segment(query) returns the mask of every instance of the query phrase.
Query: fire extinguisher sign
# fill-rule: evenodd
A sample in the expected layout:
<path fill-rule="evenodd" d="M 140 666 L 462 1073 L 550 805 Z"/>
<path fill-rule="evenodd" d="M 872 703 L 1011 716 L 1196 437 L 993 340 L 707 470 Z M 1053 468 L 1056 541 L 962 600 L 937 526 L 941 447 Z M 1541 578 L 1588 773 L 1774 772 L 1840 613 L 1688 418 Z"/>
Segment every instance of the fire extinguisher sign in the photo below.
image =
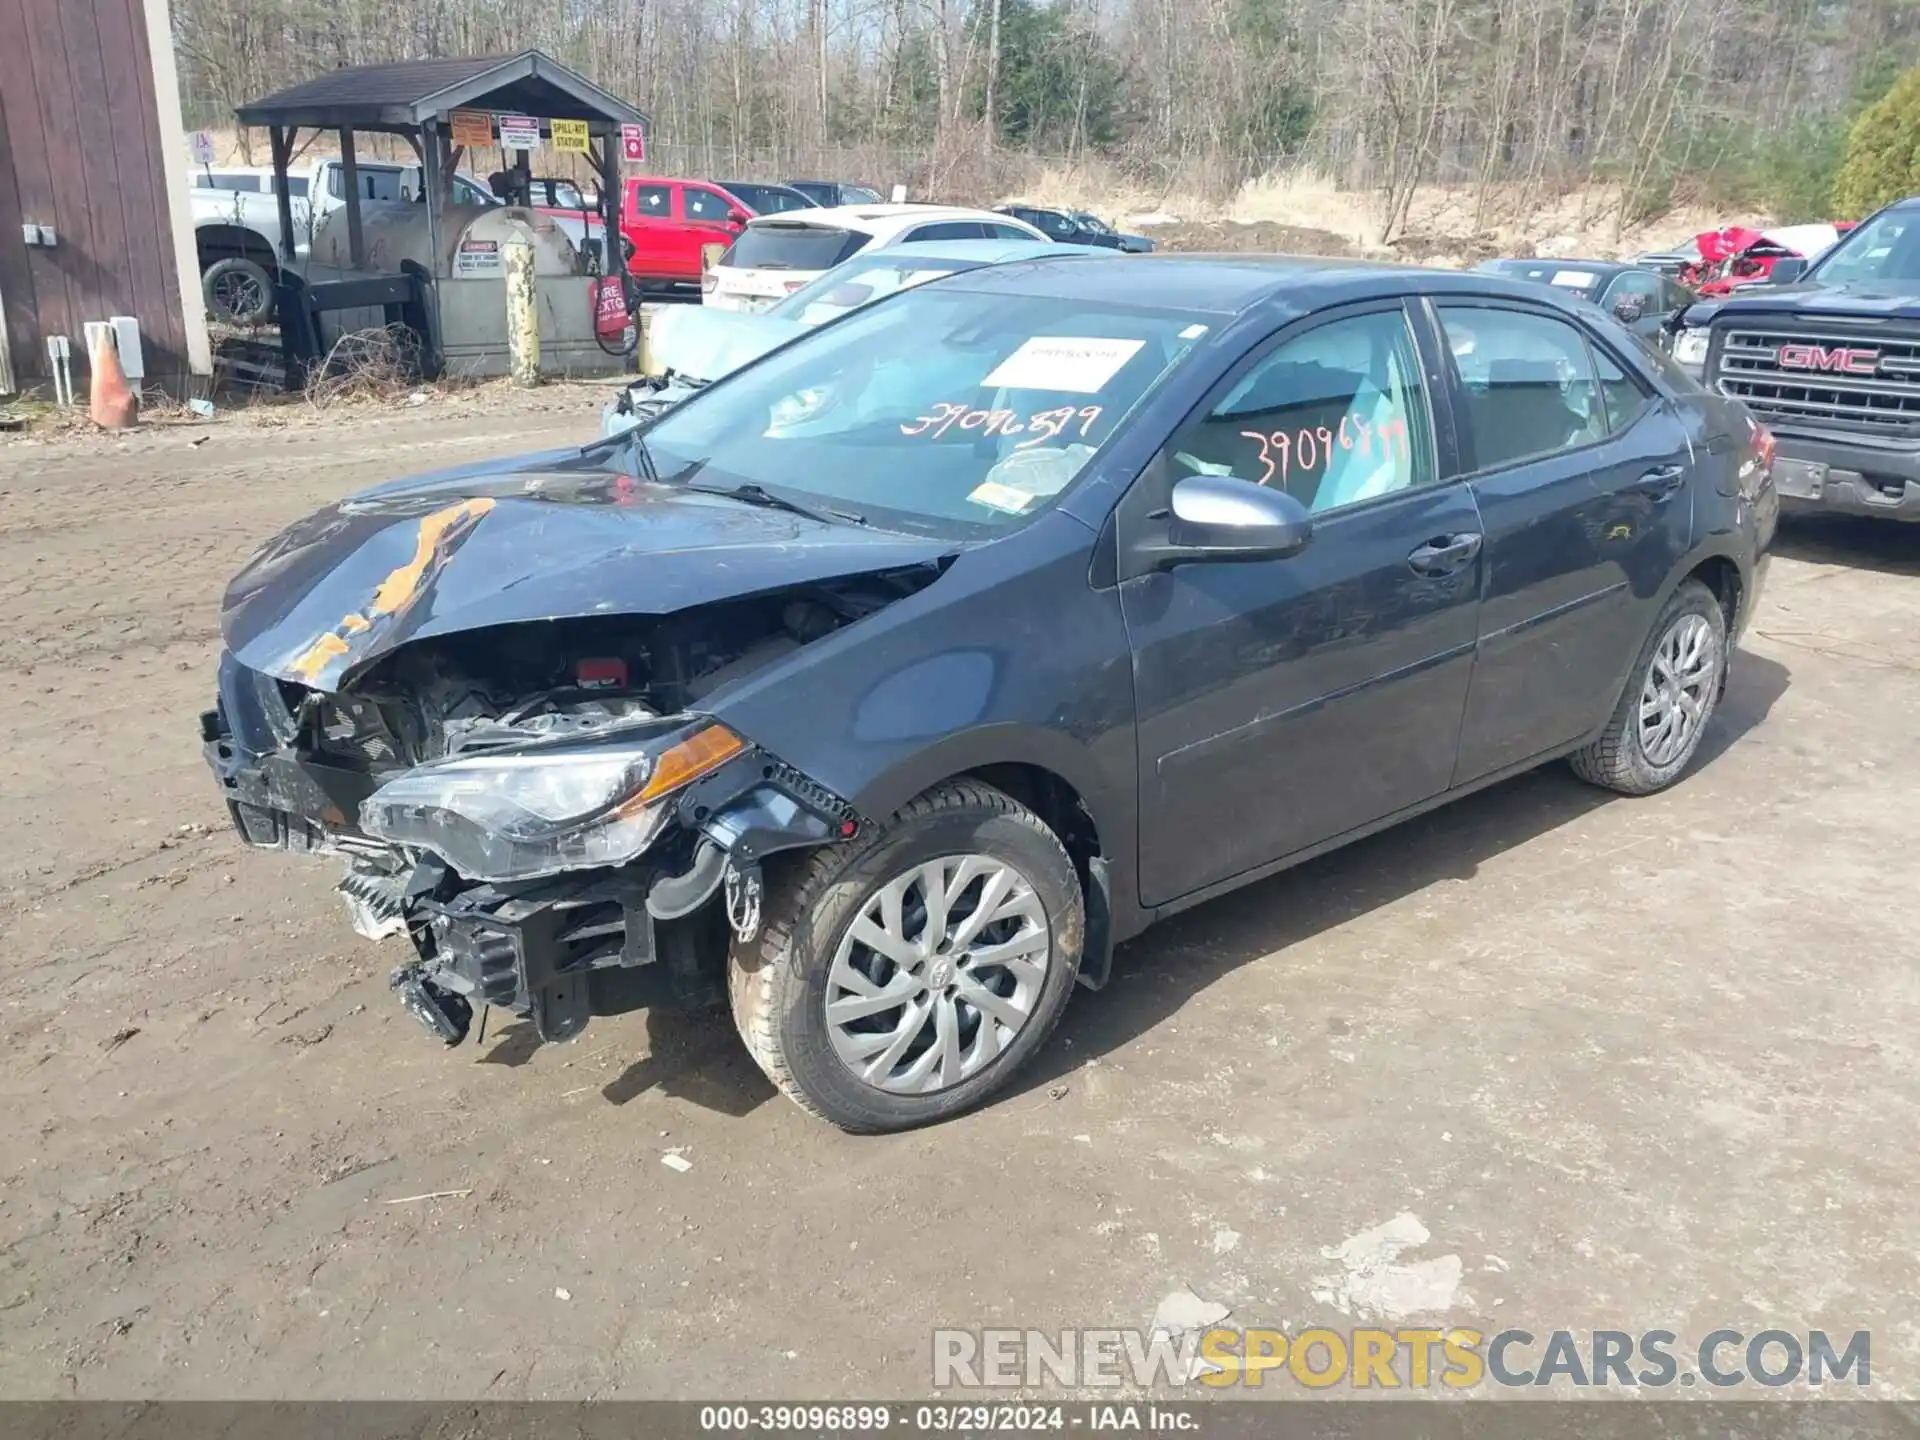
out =
<path fill-rule="evenodd" d="M 633 123 L 622 124 L 621 131 L 622 157 L 625 163 L 643 163 L 646 158 L 644 129 L 642 125 Z"/>

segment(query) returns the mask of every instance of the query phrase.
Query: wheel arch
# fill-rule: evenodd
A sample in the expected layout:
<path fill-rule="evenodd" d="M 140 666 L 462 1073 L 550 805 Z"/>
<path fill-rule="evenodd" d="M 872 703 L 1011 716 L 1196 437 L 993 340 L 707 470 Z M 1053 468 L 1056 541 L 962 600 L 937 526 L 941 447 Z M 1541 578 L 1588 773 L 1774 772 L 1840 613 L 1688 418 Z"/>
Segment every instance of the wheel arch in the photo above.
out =
<path fill-rule="evenodd" d="M 279 258 L 272 244 L 258 232 L 246 226 L 223 222 L 201 225 L 196 228 L 196 250 L 202 270 L 222 259 L 241 258 L 253 260 L 273 271 L 278 270 Z"/>
<path fill-rule="evenodd" d="M 1107 980 L 1113 944 L 1144 927 L 1133 888 L 1134 818 L 1125 789 L 1106 780 L 1093 757 L 1064 732 L 1001 724 L 949 736 L 871 781 L 852 801 L 859 812 L 875 821 L 892 814 L 919 795 L 954 779 L 971 778 L 996 787 L 1033 811 L 1058 837 L 1074 863 L 1087 905 L 1087 936 L 1081 963 L 1081 981 L 1099 989 Z"/>

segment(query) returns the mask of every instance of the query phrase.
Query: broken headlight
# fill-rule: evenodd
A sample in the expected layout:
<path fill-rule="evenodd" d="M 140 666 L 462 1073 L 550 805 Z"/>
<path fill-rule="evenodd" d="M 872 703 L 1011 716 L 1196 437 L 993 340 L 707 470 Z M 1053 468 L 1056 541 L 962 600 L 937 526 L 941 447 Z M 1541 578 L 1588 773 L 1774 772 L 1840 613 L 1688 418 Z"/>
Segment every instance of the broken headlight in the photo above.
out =
<path fill-rule="evenodd" d="M 588 744 L 539 745 L 477 754 L 416 768 L 383 785 L 362 803 L 359 820 L 366 833 L 397 845 L 430 850 L 466 878 L 488 881 L 528 880 L 571 869 L 622 865 L 639 856 L 656 838 L 668 819 L 666 797 L 742 752 L 745 742 L 721 725 L 708 723 L 689 732 L 686 728 Z"/>

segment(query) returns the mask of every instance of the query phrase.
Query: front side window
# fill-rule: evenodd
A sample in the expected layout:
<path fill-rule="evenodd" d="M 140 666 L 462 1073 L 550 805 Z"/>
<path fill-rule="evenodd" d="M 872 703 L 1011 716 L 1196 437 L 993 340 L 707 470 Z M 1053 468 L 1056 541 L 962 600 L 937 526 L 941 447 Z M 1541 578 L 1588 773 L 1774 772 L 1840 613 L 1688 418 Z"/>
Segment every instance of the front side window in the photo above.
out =
<path fill-rule="evenodd" d="M 630 207 L 633 214 L 640 218 L 665 219 L 671 214 L 671 189 L 665 186 L 635 184 L 630 191 Z"/>
<path fill-rule="evenodd" d="M 1227 475 L 1285 490 L 1312 511 L 1322 512 L 1435 483 L 1438 477 L 1427 400 L 1415 343 L 1403 309 L 1396 309 L 1335 319 L 1281 343 L 1244 373 L 1200 417 L 1187 421 L 1168 444 L 1169 472 L 1174 481 L 1192 475 Z"/>
<path fill-rule="evenodd" d="M 912 289 L 813 332 L 682 403 L 638 435 L 660 477 L 708 486 L 760 485 L 769 491 L 858 513 L 881 527 L 969 537 L 1004 531 L 1050 506 L 1113 435 L 1126 417 L 1209 329 L 1189 313 L 937 287 Z"/>
<path fill-rule="evenodd" d="M 1568 322 L 1534 312 L 1475 305 L 1443 304 L 1437 308 L 1461 379 L 1478 469 L 1490 470 L 1590 444 L 1607 434 L 1607 421 L 1587 343 L 1581 331 Z"/>
<path fill-rule="evenodd" d="M 732 208 L 725 199 L 716 192 L 702 188 L 690 186 L 684 188 L 686 218 L 713 221 L 726 221 Z"/>

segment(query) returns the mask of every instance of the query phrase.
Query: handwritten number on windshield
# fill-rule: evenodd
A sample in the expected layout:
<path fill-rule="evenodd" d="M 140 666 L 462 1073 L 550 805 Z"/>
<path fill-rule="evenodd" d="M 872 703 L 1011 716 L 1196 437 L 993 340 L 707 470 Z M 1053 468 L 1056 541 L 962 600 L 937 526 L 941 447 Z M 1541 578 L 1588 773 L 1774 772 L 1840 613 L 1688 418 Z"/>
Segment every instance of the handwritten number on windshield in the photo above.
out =
<path fill-rule="evenodd" d="M 1268 486 L 1278 479 L 1283 488 L 1296 469 L 1303 474 L 1330 465 L 1335 448 L 1371 458 L 1377 443 L 1381 460 L 1391 460 L 1396 442 L 1404 458 L 1409 450 L 1405 418 L 1397 417 L 1375 426 L 1351 414 L 1343 416 L 1336 431 L 1326 426 L 1269 432 L 1242 431 L 1238 434 L 1260 445 L 1259 460 L 1264 469 L 1258 483 Z"/>
<path fill-rule="evenodd" d="M 982 409 L 956 403 L 944 402 L 932 407 L 931 411 L 900 427 L 902 436 L 940 438 L 953 428 L 987 437 L 1008 437 L 1021 434 L 1031 436 L 1013 447 L 1018 450 L 1045 444 L 1059 436 L 1077 421 L 1077 438 L 1084 440 L 1102 413 L 1102 407 L 1095 405 L 1080 407 L 1065 406 L 1035 413 L 1022 421 L 1016 411 L 1009 409 Z"/>

